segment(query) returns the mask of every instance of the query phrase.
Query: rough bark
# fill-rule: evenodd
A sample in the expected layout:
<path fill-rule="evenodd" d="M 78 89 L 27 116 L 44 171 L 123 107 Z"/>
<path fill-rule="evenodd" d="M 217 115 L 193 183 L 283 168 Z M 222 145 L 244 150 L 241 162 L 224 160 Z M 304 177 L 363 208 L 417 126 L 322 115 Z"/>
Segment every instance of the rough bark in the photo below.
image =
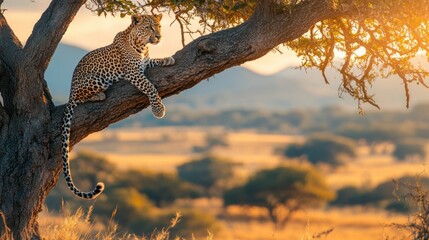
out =
<path fill-rule="evenodd" d="M 43 78 L 46 67 L 58 43 L 72 19 L 84 1 L 65 1 L 54 0 L 42 16 L 24 48 L 9 26 L 4 16 L 0 13 L 0 90 L 5 106 L 0 108 L 0 210 L 4 215 L 7 226 L 11 229 L 14 239 L 40 239 L 37 216 L 42 209 L 46 195 L 56 181 L 58 171 L 49 168 L 50 164 L 47 162 L 55 159 L 50 156 L 51 150 L 51 140 L 49 134 L 52 120 L 51 116 L 54 109 L 46 83 Z M 0 238 L 5 232 L 5 228 L 0 228 Z"/>
<path fill-rule="evenodd" d="M 7 224 L 12 231 L 15 239 L 41 239 L 37 222 L 37 215 L 42 209 L 43 203 L 48 193 L 57 182 L 61 169 L 60 146 L 60 127 L 64 106 L 53 107 L 47 87 L 43 79 L 44 72 L 59 41 L 84 0 L 66 1 L 54 0 L 36 25 L 24 49 L 0 13 L 0 88 L 5 104 L 0 109 L 0 208 L 4 215 Z M 157 87 L 161 96 L 166 97 L 177 94 L 226 69 L 260 57 L 264 55 L 279 44 L 297 38 L 306 32 L 310 26 L 323 19 L 334 17 L 338 14 L 325 0 L 302 1 L 292 12 L 274 12 L 270 7 L 275 1 L 263 0 L 258 6 L 254 16 L 240 26 L 200 37 L 186 46 L 175 54 L 176 66 L 155 68 L 148 71 L 147 76 Z M 148 99 L 129 83 L 121 81 L 106 91 L 107 99 L 102 102 L 81 104 L 77 107 L 72 125 L 71 138 L 71 147 L 91 133 L 102 130 L 111 124 L 139 111 L 148 106 Z M 5 229 L 0 229 L 0 236 L 5 233 Z"/>

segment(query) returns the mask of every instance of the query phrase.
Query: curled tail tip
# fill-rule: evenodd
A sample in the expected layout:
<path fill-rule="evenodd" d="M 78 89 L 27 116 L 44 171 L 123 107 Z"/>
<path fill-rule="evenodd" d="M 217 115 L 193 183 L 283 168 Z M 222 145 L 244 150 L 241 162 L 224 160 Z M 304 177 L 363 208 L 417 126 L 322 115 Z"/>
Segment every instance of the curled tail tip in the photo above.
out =
<path fill-rule="evenodd" d="M 165 111 L 162 112 L 156 115 L 153 115 L 158 119 L 162 119 L 165 115 Z"/>
<path fill-rule="evenodd" d="M 104 184 L 105 183 L 100 182 L 99 181 L 93 191 L 89 192 L 84 192 L 74 193 L 78 196 L 84 199 L 89 200 L 93 200 L 97 198 L 103 191 L 105 187 Z"/>
<path fill-rule="evenodd" d="M 165 106 L 164 106 L 162 102 L 160 102 L 159 105 L 152 106 L 152 112 L 155 117 L 159 119 L 163 118 L 165 116 L 166 112 Z"/>
<path fill-rule="evenodd" d="M 98 182 L 96 185 L 95 191 L 96 190 L 97 191 L 98 190 L 100 194 L 105 188 L 105 186 L 103 182 Z"/>
<path fill-rule="evenodd" d="M 93 198 L 95 198 L 99 195 L 104 191 L 105 187 L 104 183 L 100 182 L 99 181 L 96 185 L 95 189 L 93 191 Z"/>

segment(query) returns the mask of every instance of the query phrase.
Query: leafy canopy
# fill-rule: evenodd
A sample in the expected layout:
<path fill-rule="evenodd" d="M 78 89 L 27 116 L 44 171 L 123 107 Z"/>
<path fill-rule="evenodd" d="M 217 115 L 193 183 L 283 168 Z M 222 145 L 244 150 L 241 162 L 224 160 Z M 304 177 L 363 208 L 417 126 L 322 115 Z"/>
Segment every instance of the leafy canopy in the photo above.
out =
<path fill-rule="evenodd" d="M 234 176 L 234 168 L 237 164 L 229 160 L 211 156 L 207 156 L 200 159 L 193 160 L 185 163 L 177 167 L 177 170 L 179 178 L 185 181 L 201 186 L 207 190 L 222 189 L 227 186 Z"/>
<path fill-rule="evenodd" d="M 355 157 L 356 155 L 355 151 L 356 145 L 353 140 L 343 137 L 334 135 L 322 134 L 315 134 L 308 139 L 305 143 L 301 144 L 291 144 L 285 148 L 283 154 L 285 157 L 294 158 L 305 156 L 308 160 L 310 162 L 314 164 L 323 163 L 328 164 L 334 167 L 344 164 L 347 160 Z"/>
<path fill-rule="evenodd" d="M 284 228 L 291 217 L 293 213 L 304 208 L 320 204 L 329 200 L 333 199 L 334 195 L 328 187 L 323 177 L 314 169 L 309 167 L 295 166 L 281 166 L 273 169 L 263 170 L 256 173 L 248 182 L 241 186 L 230 189 L 223 193 L 224 206 L 236 205 L 247 206 L 255 206 L 265 208 L 268 212 L 270 218 L 277 228 Z"/>
<path fill-rule="evenodd" d="M 312 67 L 320 69 L 327 83 L 326 69 L 334 69 L 340 73 L 342 80 L 339 90 L 339 94 L 347 93 L 357 100 L 359 109 L 362 110 L 361 103 L 368 103 L 378 108 L 370 89 L 375 80 L 396 75 L 402 80 L 406 97 L 406 106 L 409 107 L 410 99 L 409 84 L 419 84 L 427 87 L 425 80 L 429 73 L 418 61 L 429 56 L 428 46 L 429 32 L 429 0 L 329 0 L 325 3 L 342 14 L 337 17 L 324 20 L 312 26 L 306 34 L 292 41 L 283 44 L 289 48 L 302 58 L 302 67 Z M 166 1 L 152 0 L 133 1 L 129 0 L 90 0 L 86 7 L 100 14 L 120 14 L 121 17 L 138 12 L 166 12 L 172 15 L 181 28 L 183 46 L 185 42 L 185 35 L 203 34 L 235 26 L 249 19 L 257 5 L 257 0 L 215 1 L 193 0 L 170 0 Z M 315 0 L 265 0 L 263 4 L 269 4 L 276 16 L 285 16 L 299 8 L 301 4 Z"/>
<path fill-rule="evenodd" d="M 333 195 L 322 176 L 314 169 L 309 167 L 291 166 L 282 166 L 273 169 L 263 170 L 255 174 L 247 183 L 242 186 L 236 187 L 229 190 L 224 193 L 224 202 L 225 206 L 232 205 L 241 205 L 258 206 L 270 208 L 290 204 L 290 202 L 296 202 L 302 205 L 310 205 L 332 199 Z"/>

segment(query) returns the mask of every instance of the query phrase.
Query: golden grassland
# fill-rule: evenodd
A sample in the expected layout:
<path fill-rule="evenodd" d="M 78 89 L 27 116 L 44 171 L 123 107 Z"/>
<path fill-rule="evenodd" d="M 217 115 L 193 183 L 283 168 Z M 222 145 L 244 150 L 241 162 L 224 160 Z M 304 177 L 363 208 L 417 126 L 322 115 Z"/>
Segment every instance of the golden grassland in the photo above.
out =
<path fill-rule="evenodd" d="M 222 227 L 220 232 L 212 235 L 208 229 L 207 236 L 200 238 L 192 237 L 194 239 L 249 240 L 287 240 L 291 239 L 302 240 L 319 239 L 342 240 L 366 240 L 409 239 L 408 233 L 399 229 L 389 226 L 390 223 L 401 223 L 405 221 L 405 217 L 380 211 L 356 208 L 350 209 L 338 209 L 324 210 L 312 209 L 297 213 L 287 228 L 280 230 L 275 230 L 272 224 L 263 219 L 256 217 L 262 214 L 261 209 L 245 209 L 254 218 L 246 219 L 240 217 L 244 210 L 237 207 L 228 210 L 229 217 L 219 219 Z M 66 211 L 60 216 L 44 212 L 40 218 L 41 231 L 46 239 L 55 240 L 82 240 L 101 239 L 105 240 L 116 239 L 146 239 L 154 240 L 185 239 L 178 236 L 169 236 L 169 228 L 181 223 L 173 216 L 172 225 L 165 229 L 156 230 L 149 236 L 139 236 L 118 230 L 118 224 L 113 220 L 106 226 L 96 223 L 93 216 L 79 209 L 76 213 L 71 213 Z"/>
<path fill-rule="evenodd" d="M 114 220 L 115 212 L 112 213 L 112 217 L 107 226 L 95 224 L 91 217 L 92 209 L 91 207 L 88 212 L 84 212 L 82 209 L 78 209 L 75 213 L 71 213 L 64 207 L 61 216 L 56 215 L 52 215 L 44 211 L 40 221 L 41 225 L 41 232 L 45 239 L 54 240 L 171 240 L 185 240 L 178 236 L 170 236 L 170 230 L 176 226 L 180 221 L 180 214 L 177 214 L 172 218 L 169 226 L 159 230 L 155 230 L 148 236 L 139 236 L 118 230 L 118 225 Z M 212 240 L 213 236 L 209 231 L 206 240 Z M 196 238 L 192 236 L 192 240 L 196 240 Z"/>
<path fill-rule="evenodd" d="M 200 157 L 202 153 L 193 153 L 192 146 L 204 146 L 206 135 L 224 136 L 229 146 L 215 148 L 210 152 L 217 156 L 224 157 L 241 164 L 240 168 L 243 175 L 249 175 L 260 169 L 269 168 L 281 164 L 284 160 L 280 155 L 276 153 L 279 148 L 284 147 L 288 144 L 305 141 L 302 136 L 259 133 L 254 130 L 250 130 L 235 132 L 228 131 L 220 127 L 209 128 L 189 127 L 159 127 L 157 128 L 136 128 L 107 130 L 93 134 L 88 137 L 74 148 L 72 154 L 82 150 L 88 150 L 95 151 L 107 157 L 107 159 L 116 164 L 120 169 L 137 168 L 158 171 L 175 171 L 176 166 L 192 159 Z M 381 144 L 370 148 L 364 144 L 359 146 L 357 159 L 345 165 L 334 170 L 330 169 L 323 169 L 328 182 L 332 188 L 336 189 L 345 185 L 366 186 L 373 186 L 381 182 L 407 175 L 415 175 L 425 170 L 428 161 L 420 162 L 397 162 L 389 154 L 392 150 L 392 146 L 388 144 Z"/>
<path fill-rule="evenodd" d="M 205 146 L 207 136 L 222 136 L 227 140 L 228 146 L 213 148 L 211 153 L 221 157 L 226 157 L 241 164 L 238 173 L 245 177 L 250 175 L 258 170 L 275 166 L 285 161 L 277 152 L 279 148 L 283 147 L 290 143 L 301 142 L 305 139 L 300 136 L 293 136 L 277 134 L 262 134 L 252 130 L 233 132 L 228 131 L 220 127 L 214 128 L 183 127 L 179 128 L 169 127 L 161 128 L 135 129 L 137 128 L 108 130 L 91 135 L 76 147 L 73 152 L 86 149 L 101 153 L 122 169 L 146 169 L 156 171 L 175 171 L 175 166 L 202 155 L 192 150 L 194 146 Z M 199 208 L 212 208 L 207 211 L 224 212 L 220 220 L 223 229 L 215 235 L 213 239 L 270 240 L 279 239 L 336 239 L 340 240 L 383 239 L 407 239 L 407 233 L 388 226 L 391 223 L 407 223 L 407 217 L 369 208 L 325 209 L 311 209 L 297 213 L 284 231 L 275 231 L 272 225 L 266 220 L 264 209 L 234 208 L 222 209 L 221 204 L 208 203 L 204 204 L 192 203 Z M 390 155 L 392 148 L 389 144 L 385 144 L 371 147 L 361 144 L 358 149 L 358 155 L 357 159 L 337 169 L 321 168 L 329 185 L 334 189 L 349 185 L 371 187 L 381 182 L 407 175 L 416 175 L 422 172 L 426 167 L 427 162 L 397 162 Z M 319 238 L 312 238 L 320 233 Z"/>

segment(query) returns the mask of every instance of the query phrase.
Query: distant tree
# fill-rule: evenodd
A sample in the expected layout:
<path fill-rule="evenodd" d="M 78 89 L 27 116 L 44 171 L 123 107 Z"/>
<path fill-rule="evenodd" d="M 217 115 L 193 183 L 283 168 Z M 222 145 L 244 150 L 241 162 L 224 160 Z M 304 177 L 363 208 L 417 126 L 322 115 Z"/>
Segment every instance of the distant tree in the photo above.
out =
<path fill-rule="evenodd" d="M 123 188 L 128 186 L 132 186 L 141 193 L 146 195 L 150 200 L 154 202 L 157 207 L 161 207 L 173 203 L 175 200 L 183 198 L 196 198 L 203 195 L 203 189 L 197 185 L 183 181 L 174 174 L 170 173 L 156 173 L 145 171 L 129 170 L 123 174 L 112 188 Z"/>
<path fill-rule="evenodd" d="M 331 205 L 338 206 L 348 206 L 359 205 L 363 205 L 367 204 L 369 200 L 369 199 L 365 197 L 368 195 L 368 191 L 354 186 L 346 186 L 344 187 L 339 189 L 336 193 L 336 197 L 334 200 L 330 202 Z"/>
<path fill-rule="evenodd" d="M 334 135 L 318 134 L 308 138 L 306 142 L 302 144 L 292 144 L 286 147 L 283 152 L 283 155 L 289 158 L 306 157 L 310 163 L 316 164 L 321 163 L 328 164 L 334 167 L 344 164 L 347 159 L 356 157 L 355 149 L 356 147 L 353 140 L 343 137 Z"/>
<path fill-rule="evenodd" d="M 177 167 L 178 173 L 179 178 L 180 178 L 191 183 L 196 184 L 205 188 L 210 196 L 216 195 L 229 184 L 232 179 L 234 175 L 234 168 L 237 164 L 229 160 L 211 156 L 208 156 L 201 159 L 194 160 L 183 164 Z"/>
<path fill-rule="evenodd" d="M 406 199 L 414 189 L 407 187 L 398 187 L 401 186 L 410 186 L 415 183 L 416 179 L 415 177 L 405 176 L 394 181 L 390 180 L 382 182 L 373 188 L 360 188 L 352 186 L 347 186 L 342 188 L 337 191 L 336 198 L 330 204 L 337 206 L 371 205 L 371 206 L 385 209 L 389 211 L 405 213 L 403 212 L 408 212 L 412 209 L 404 202 L 398 202 L 398 198 L 402 199 Z M 429 178 L 425 177 L 420 177 L 419 180 L 420 187 L 429 188 Z"/>
<path fill-rule="evenodd" d="M 307 167 L 301 167 L 289 166 L 287 167 L 279 167 L 267 170 L 263 170 L 257 173 L 246 183 L 242 186 L 236 187 L 226 191 L 223 196 L 224 202 L 224 206 L 236 205 L 247 206 L 255 206 L 267 209 L 270 220 L 275 224 L 276 228 L 280 229 L 285 227 L 287 223 L 295 212 L 304 208 L 317 205 L 332 199 L 334 196 L 333 192 L 327 186 L 324 179 L 315 169 Z"/>
<path fill-rule="evenodd" d="M 301 157 L 305 155 L 304 148 L 302 144 L 291 143 L 283 150 L 282 154 L 285 156 L 289 158 L 297 158 Z"/>
<path fill-rule="evenodd" d="M 369 143 L 390 142 L 396 142 L 405 136 L 411 134 L 411 132 L 404 130 L 403 127 L 399 127 L 395 122 L 395 125 L 389 124 L 383 124 L 377 123 L 371 122 L 373 123 L 369 123 L 361 125 L 347 125 L 338 130 L 338 134 L 352 139 L 358 140 L 363 139 Z"/>
<path fill-rule="evenodd" d="M 214 134 L 208 134 L 205 139 L 205 145 L 203 146 L 195 146 L 193 149 L 194 152 L 201 153 L 210 153 L 214 148 L 219 147 L 227 147 L 228 145 L 228 143 L 225 134 L 222 135 L 218 134 L 212 135 Z"/>
<path fill-rule="evenodd" d="M 427 156 L 426 149 L 426 145 L 425 141 L 418 139 L 405 139 L 395 144 L 395 150 L 393 151 L 393 155 L 397 160 L 401 161 L 406 160 L 412 158 L 414 159 L 425 160 L 426 156 Z"/>

